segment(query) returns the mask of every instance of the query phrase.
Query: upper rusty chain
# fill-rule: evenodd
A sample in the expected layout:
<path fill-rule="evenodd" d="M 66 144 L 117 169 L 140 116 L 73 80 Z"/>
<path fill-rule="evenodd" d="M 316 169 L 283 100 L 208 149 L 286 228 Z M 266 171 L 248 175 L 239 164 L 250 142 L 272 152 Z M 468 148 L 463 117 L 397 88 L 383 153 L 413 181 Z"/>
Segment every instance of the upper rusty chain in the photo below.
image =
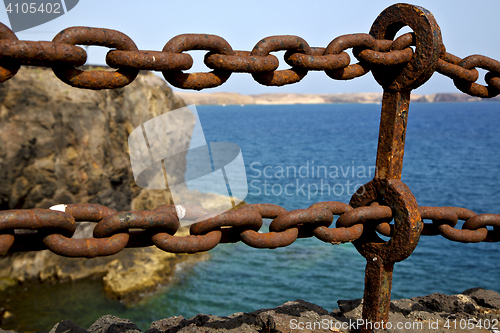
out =
<path fill-rule="evenodd" d="M 355 208 L 345 203 L 332 201 L 316 203 L 308 208 L 289 211 L 279 206 L 271 204 L 252 204 L 208 218 L 203 217 L 207 212 L 199 207 L 185 206 L 189 218 L 203 220 L 190 225 L 190 236 L 173 236 L 179 228 L 179 220 L 174 206 L 162 206 L 150 211 L 140 211 L 118 212 L 105 206 L 93 204 L 73 204 L 65 205 L 65 212 L 46 209 L 9 210 L 0 212 L 0 256 L 9 252 L 30 251 L 48 249 L 57 254 L 70 257 L 86 257 L 90 258 L 115 254 L 125 248 L 150 246 L 154 245 L 163 250 L 174 253 L 191 253 L 207 251 L 222 243 L 232 243 L 240 241 L 254 248 L 276 248 L 290 245 L 299 238 L 315 237 L 325 242 L 335 244 L 357 241 L 367 229 L 374 230 L 385 236 L 392 237 L 394 229 L 393 213 L 390 207 L 374 202 L 368 206 Z M 432 207 L 420 206 L 418 210 L 422 218 L 433 222 L 424 224 L 422 235 L 441 235 L 450 240 L 467 243 L 472 242 L 500 242 L 500 214 L 476 214 L 468 209 L 453 207 Z M 80 239 L 72 239 L 77 223 L 82 221 L 96 222 L 92 238 Z M 268 232 L 260 232 L 264 219 L 272 219 Z M 459 219 L 465 221 L 461 229 L 455 228 Z M 329 228 L 338 215 L 334 228 Z"/>
<path fill-rule="evenodd" d="M 418 34 L 407 33 L 393 40 L 373 38 L 377 32 L 343 35 L 332 40 L 326 47 L 312 47 L 302 38 L 288 35 L 267 37 L 258 42 L 251 51 L 235 51 L 226 40 L 216 35 L 198 34 L 185 34 L 176 36 L 167 42 L 162 51 L 138 50 L 137 46 L 127 35 L 111 29 L 82 27 L 70 27 L 57 34 L 52 41 L 22 41 L 6 26 L 0 23 L 0 82 L 6 81 L 16 74 L 21 65 L 52 67 L 56 76 L 71 86 L 89 89 L 111 89 L 126 86 L 134 80 L 140 70 L 161 71 L 168 82 L 177 88 L 198 90 L 220 86 L 235 72 L 250 73 L 258 83 L 270 86 L 281 86 L 298 82 L 310 71 L 324 71 L 331 79 L 348 80 L 367 74 L 372 69 L 376 72 L 384 71 L 389 67 L 396 67 L 416 61 L 420 65 L 422 59 L 415 58 L 412 46 L 416 46 Z M 486 98 L 494 97 L 500 93 L 500 62 L 481 55 L 472 55 L 463 59 L 446 52 L 444 45 L 440 45 L 441 50 L 436 71 L 453 79 L 458 89 L 470 95 Z M 87 55 L 84 49 L 75 45 L 91 45 L 111 48 L 106 57 L 106 63 L 117 71 L 83 71 L 76 68 L 85 64 Z M 183 73 L 193 66 L 193 58 L 186 52 L 193 50 L 207 50 L 204 62 L 213 71 L 205 73 Z M 270 52 L 285 51 L 284 60 L 292 68 L 278 71 L 279 59 Z M 477 68 L 488 70 L 485 76 L 487 87 L 476 83 L 479 76 Z M 345 51 L 351 48 L 359 63 L 351 64 L 350 56 Z"/>

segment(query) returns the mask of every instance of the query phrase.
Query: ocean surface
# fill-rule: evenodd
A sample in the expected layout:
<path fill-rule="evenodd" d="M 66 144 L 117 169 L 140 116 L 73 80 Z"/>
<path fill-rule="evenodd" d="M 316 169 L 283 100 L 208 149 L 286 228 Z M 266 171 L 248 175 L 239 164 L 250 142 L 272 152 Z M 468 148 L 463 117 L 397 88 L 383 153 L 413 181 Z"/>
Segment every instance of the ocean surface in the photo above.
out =
<path fill-rule="evenodd" d="M 49 330 L 58 320 L 69 319 L 86 328 L 102 315 L 110 314 L 132 320 L 144 331 L 153 320 L 180 315 L 189 318 L 201 312 L 220 316 L 278 306 L 290 300 L 301 299 L 317 304 L 330 311 L 337 307 L 337 300 L 363 298 L 365 260 L 350 243 L 339 245 L 326 244 L 315 238 L 298 240 L 290 246 L 272 250 L 253 249 L 242 243 L 219 245 L 210 252 L 210 259 L 189 267 L 179 266 L 174 280 L 159 293 L 145 297 L 140 303 L 129 306 L 102 297 L 100 281 L 87 281 L 71 283 L 61 286 L 41 285 L 35 296 L 33 290 L 20 290 L 18 296 L 26 302 L 16 305 L 25 316 L 22 329 L 33 331 L 42 329 Z M 327 105 L 245 106 L 196 106 L 208 142 L 232 142 L 240 146 L 247 173 L 249 195 L 244 199 L 248 203 L 271 203 L 280 205 L 289 210 L 305 208 L 316 202 L 327 201 L 348 202 L 355 189 L 373 179 L 381 105 L 375 104 L 331 104 Z M 419 205 L 465 207 L 477 213 L 500 213 L 500 102 L 484 102 L 480 103 L 456 103 L 412 104 L 410 108 L 402 179 L 411 189 Z M 450 241 L 440 236 L 422 236 L 416 249 L 409 259 L 394 265 L 392 299 L 406 298 L 438 292 L 455 295 L 473 286 L 500 291 L 500 243 L 463 244 Z"/>

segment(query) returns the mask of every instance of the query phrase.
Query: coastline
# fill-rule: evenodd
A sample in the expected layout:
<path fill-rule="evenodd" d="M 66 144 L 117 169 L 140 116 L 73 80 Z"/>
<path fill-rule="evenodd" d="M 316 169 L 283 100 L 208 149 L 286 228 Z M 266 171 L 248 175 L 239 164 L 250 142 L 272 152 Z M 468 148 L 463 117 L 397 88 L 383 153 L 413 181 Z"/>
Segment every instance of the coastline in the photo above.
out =
<path fill-rule="evenodd" d="M 180 97 L 188 105 L 194 104 L 197 105 L 278 105 L 309 104 L 355 103 L 368 104 L 380 104 L 382 100 L 382 93 L 350 93 L 328 94 L 307 94 L 283 93 L 247 95 L 231 92 L 221 92 L 205 93 L 193 92 L 175 91 L 175 96 Z M 411 94 L 411 102 L 422 103 L 457 102 L 471 102 L 500 101 L 500 96 L 486 100 L 460 93 L 437 93 L 427 95 Z"/>

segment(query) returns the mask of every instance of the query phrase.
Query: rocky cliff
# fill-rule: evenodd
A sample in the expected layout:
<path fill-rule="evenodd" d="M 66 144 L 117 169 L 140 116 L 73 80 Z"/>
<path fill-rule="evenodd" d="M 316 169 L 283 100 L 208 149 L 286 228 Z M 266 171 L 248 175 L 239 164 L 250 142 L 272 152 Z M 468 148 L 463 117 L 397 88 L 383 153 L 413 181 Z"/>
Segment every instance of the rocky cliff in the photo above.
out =
<path fill-rule="evenodd" d="M 0 139 L 3 143 L 0 147 L 0 203 L 1 209 L 29 208 L 44 208 L 63 203 L 96 203 L 105 205 L 117 210 L 130 210 L 132 201 L 139 196 L 141 189 L 135 185 L 128 155 L 128 136 L 133 129 L 146 121 L 163 113 L 184 106 L 183 101 L 175 97 L 164 81 L 152 74 L 139 76 L 132 84 L 120 89 L 96 91 L 73 88 L 58 80 L 50 69 L 32 69 L 24 68 L 13 78 L 0 84 Z M 185 141 L 168 143 L 187 149 L 191 133 L 186 133 Z M 183 177 L 185 166 L 179 165 L 177 177 Z M 169 203 L 166 197 L 163 203 Z"/>
<path fill-rule="evenodd" d="M 151 209 L 158 206 L 172 203 L 169 193 L 162 190 L 144 190 L 135 185 L 128 153 L 128 136 L 133 129 L 150 119 L 185 105 L 181 99 L 175 97 L 165 81 L 152 74 L 141 74 L 132 84 L 120 89 L 96 91 L 78 89 L 69 86 L 57 79 L 50 69 L 32 68 L 22 68 L 16 76 L 0 85 L 0 203 L 2 209 L 48 208 L 56 204 L 81 203 L 93 203 L 105 205 L 118 211 Z M 105 290 L 114 297 L 121 298 L 134 297 L 139 291 L 150 290 L 171 274 L 174 264 L 186 257 L 160 251 L 154 247 L 142 249 L 128 249 L 114 256 L 92 259 L 60 257 L 48 251 L 12 254 L 0 259 L 0 288 L 34 279 L 41 281 L 67 281 L 92 276 L 103 276 Z M 166 143 L 178 151 L 188 150 L 191 133 L 186 132 L 183 139 Z M 80 223 L 74 238 L 88 237 L 92 234 L 93 223 Z M 169 126 L 194 126 L 194 119 L 178 119 Z M 173 176 L 183 180 L 186 164 L 179 163 Z"/>

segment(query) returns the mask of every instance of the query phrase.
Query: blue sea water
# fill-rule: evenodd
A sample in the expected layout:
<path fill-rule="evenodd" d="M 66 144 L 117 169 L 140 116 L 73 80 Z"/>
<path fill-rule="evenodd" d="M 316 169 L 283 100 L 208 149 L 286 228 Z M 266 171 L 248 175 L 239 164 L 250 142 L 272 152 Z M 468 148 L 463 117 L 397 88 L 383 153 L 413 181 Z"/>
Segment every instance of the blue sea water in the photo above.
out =
<path fill-rule="evenodd" d="M 274 203 L 289 210 L 307 207 L 316 202 L 327 201 L 348 202 L 355 189 L 373 179 L 381 106 L 374 104 L 330 104 L 326 105 L 226 106 L 196 106 L 208 142 L 233 142 L 241 147 L 249 184 L 249 194 L 244 200 L 248 203 Z M 303 299 L 331 310 L 337 307 L 337 300 L 361 298 L 363 294 L 365 260 L 351 244 L 331 245 L 314 238 L 296 240 L 291 246 L 272 250 L 253 249 L 241 243 L 221 244 L 210 252 L 210 259 L 187 269 L 180 267 L 173 281 L 158 294 L 147 297 L 140 303 L 129 307 L 103 299 L 93 304 L 93 320 L 107 313 L 130 319 L 145 331 L 152 321 L 175 315 L 190 317 L 202 312 L 222 316 L 237 312 L 246 312 L 280 305 L 290 300 Z M 454 103 L 414 104 L 410 105 L 402 179 L 409 187 L 420 205 L 465 207 L 477 213 L 500 213 L 500 102 L 479 103 Z M 499 243 L 462 244 L 450 241 L 440 236 L 422 236 L 416 249 L 409 259 L 394 265 L 392 299 L 406 298 L 438 292 L 454 295 L 474 286 L 500 291 Z M 79 321 L 78 313 L 64 313 L 68 318 L 85 327 L 88 322 Z M 65 311 L 72 306 L 65 304 Z"/>
<path fill-rule="evenodd" d="M 197 106 L 207 142 L 233 142 L 241 147 L 248 177 L 249 195 L 244 199 L 248 203 L 271 203 L 280 205 L 289 210 L 309 207 L 312 203 L 330 200 L 348 202 L 355 189 L 373 179 L 381 106 L 374 104 L 332 104 L 328 105 L 225 106 Z M 179 274 L 174 285 L 150 299 L 151 318 L 179 314 L 189 317 L 200 312 L 221 315 L 276 306 L 298 298 L 315 303 L 329 310 L 336 308 L 337 300 L 363 297 L 365 260 L 351 244 L 331 245 L 314 238 L 298 240 L 289 247 L 271 250 L 253 249 L 241 243 L 220 245 L 210 252 L 211 259 L 198 265 L 193 269 Z M 412 191 L 420 205 L 465 207 L 477 213 L 500 213 L 500 132 L 500 103 L 487 103 L 454 103 L 412 104 L 410 108 L 402 179 Z M 474 286 L 500 291 L 498 258 L 500 254 L 500 243 L 465 244 L 452 242 L 440 236 L 422 237 L 417 248 L 410 258 L 395 265 L 392 294 L 393 299 L 412 297 L 436 292 L 456 294 Z"/>

